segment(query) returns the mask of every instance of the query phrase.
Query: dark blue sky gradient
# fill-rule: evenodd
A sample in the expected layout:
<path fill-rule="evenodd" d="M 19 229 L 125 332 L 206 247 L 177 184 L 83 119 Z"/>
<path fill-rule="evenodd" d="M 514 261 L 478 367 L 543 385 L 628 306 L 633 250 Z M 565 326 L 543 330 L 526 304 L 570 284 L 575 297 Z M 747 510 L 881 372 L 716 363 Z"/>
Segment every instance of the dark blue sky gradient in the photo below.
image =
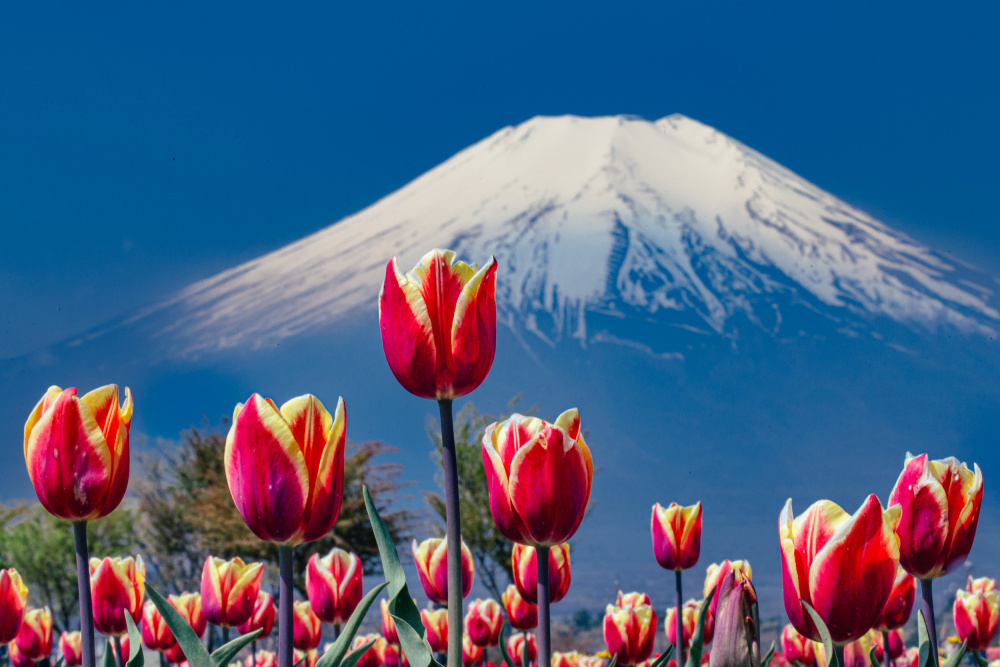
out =
<path fill-rule="evenodd" d="M 503 3 L 319 3 L 294 9 L 255 3 L 83 6 L 25 3 L 4 10 L 0 24 L 0 229 L 0 359 L 51 342 L 147 304 L 169 291 L 285 244 L 362 208 L 498 128 L 541 114 L 634 114 L 653 119 L 678 111 L 714 126 L 918 239 L 1000 274 L 1000 238 L 994 202 L 1000 149 L 997 12 L 908 3 L 738 3 Z"/>

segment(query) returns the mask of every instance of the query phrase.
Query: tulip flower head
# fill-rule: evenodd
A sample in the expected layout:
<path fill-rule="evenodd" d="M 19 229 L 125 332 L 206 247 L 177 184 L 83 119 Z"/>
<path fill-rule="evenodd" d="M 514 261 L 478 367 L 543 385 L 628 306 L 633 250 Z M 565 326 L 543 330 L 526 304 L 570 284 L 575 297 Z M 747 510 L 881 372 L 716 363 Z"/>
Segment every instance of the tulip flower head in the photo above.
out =
<path fill-rule="evenodd" d="M 351 644 L 350 650 L 354 650 L 360 648 L 372 641 L 372 646 L 362 654 L 357 663 L 357 667 L 379 667 L 381 660 L 379 655 L 378 644 L 380 640 L 384 642 L 385 640 L 376 634 L 356 635 Z"/>
<path fill-rule="evenodd" d="M 918 579 L 934 579 L 952 572 L 965 561 L 971 549 L 977 527 L 983 492 L 983 477 L 977 464 L 973 471 L 953 457 L 932 462 L 925 453 L 915 458 L 908 453 L 903 470 L 889 498 L 888 504 L 902 507 L 898 528 L 900 563 L 904 569 Z"/>
<path fill-rule="evenodd" d="M 721 593 L 718 605 L 715 629 L 710 657 L 710 667 L 760 667 L 759 643 L 760 644 L 757 595 L 749 576 L 741 570 L 731 569 L 723 578 L 718 588 Z"/>
<path fill-rule="evenodd" d="M 24 618 L 27 601 L 28 589 L 17 571 L 13 568 L 0 570 L 0 643 L 8 643 L 16 637 Z"/>
<path fill-rule="evenodd" d="M 819 633 L 799 600 L 807 602 L 816 610 L 827 626 L 834 644 L 844 645 L 861 638 L 873 627 L 887 601 L 893 587 L 899 556 L 899 541 L 894 532 L 900 516 L 900 508 L 895 506 L 884 511 L 875 495 L 871 495 L 852 517 L 828 499 L 816 502 L 802 515 L 794 517 L 791 498 L 787 502 L 779 518 L 779 536 L 782 555 L 784 604 L 790 622 L 801 634 L 818 641 Z"/>
<path fill-rule="evenodd" d="M 146 647 L 155 651 L 166 651 L 176 644 L 176 640 L 159 611 L 150 600 L 142 606 L 142 617 L 141 632 L 142 640 Z"/>
<path fill-rule="evenodd" d="M 448 616 L 447 609 L 439 609 L 435 610 L 423 609 L 420 612 L 422 622 L 426 630 L 426 639 L 431 648 L 434 653 L 443 653 L 447 651 L 448 645 Z"/>
<path fill-rule="evenodd" d="M 302 652 L 317 648 L 321 640 L 321 623 L 314 613 L 308 601 L 295 601 L 293 605 L 294 637 L 293 642 L 294 647 Z"/>
<path fill-rule="evenodd" d="M 799 662 L 806 667 L 816 664 L 816 653 L 813 641 L 801 634 L 790 624 L 786 624 L 783 629 L 781 635 L 781 646 L 784 654 L 789 663 Z"/>
<path fill-rule="evenodd" d="M 80 631 L 63 631 L 60 636 L 59 643 L 59 648 L 62 655 L 64 664 L 68 667 L 79 667 L 82 663 L 83 659 L 82 652 L 82 636 Z"/>
<path fill-rule="evenodd" d="M 383 598 L 380 602 L 382 619 L 382 634 L 390 644 L 400 644 L 394 620 L 389 609 L 389 602 Z"/>
<path fill-rule="evenodd" d="M 482 383 L 492 366 L 496 343 L 496 307 L 495 296 L 497 263 L 493 256 L 482 269 L 456 260 L 456 252 L 435 249 L 425 255 L 413 269 L 404 275 L 400 272 L 394 256 L 387 265 L 384 283 L 379 296 L 379 317 L 384 353 L 393 375 L 406 390 L 418 396 L 435 400 L 450 400 L 470 393 Z"/>
<path fill-rule="evenodd" d="M 501 605 L 496 600 L 490 599 L 484 600 L 476 599 L 469 606 L 465 619 L 465 633 L 475 645 L 486 648 L 497 646 L 504 621 Z"/>
<path fill-rule="evenodd" d="M 408 667 L 409 663 L 398 644 L 389 642 L 383 638 L 377 645 L 378 653 L 381 663 L 385 667 Z"/>
<path fill-rule="evenodd" d="M 953 611 L 953 617 L 956 631 L 960 639 L 967 642 L 967 650 L 977 652 L 984 651 L 991 641 L 996 638 L 998 625 L 1000 621 L 1000 591 L 994 589 L 984 593 L 978 591 L 972 592 L 962 589 L 958 589 Z"/>
<path fill-rule="evenodd" d="M 525 647 L 527 647 L 528 661 L 531 665 L 536 664 L 537 656 L 537 644 L 536 635 L 529 633 L 517 633 L 510 636 L 507 641 L 507 647 L 508 653 L 513 663 L 514 667 L 524 667 L 523 660 Z"/>
<path fill-rule="evenodd" d="M 916 589 L 916 580 L 900 566 L 897 570 L 892 589 L 887 601 L 873 628 L 879 632 L 896 630 L 904 626 L 909 619 L 915 599 Z"/>
<path fill-rule="evenodd" d="M 24 453 L 28 472 L 39 500 L 46 510 L 55 516 L 72 521 L 96 519 L 112 512 L 123 498 L 129 480 L 129 431 L 133 408 L 131 391 L 126 387 L 124 403 L 119 407 L 118 385 L 107 385 L 79 397 L 75 388 L 63 390 L 55 386 L 50 387 L 29 416 L 24 428 Z"/>
<path fill-rule="evenodd" d="M 520 594 L 514 584 L 510 584 L 502 595 L 501 599 L 509 621 L 513 628 L 521 630 L 529 630 L 535 628 L 538 622 L 537 606 L 525 600 Z"/>
<path fill-rule="evenodd" d="M 468 635 L 463 635 L 462 660 L 463 667 L 475 667 L 483 664 L 484 653 L 484 649 L 474 643 Z"/>
<path fill-rule="evenodd" d="M 515 414 L 505 421 L 491 424 L 482 438 L 483 458 L 489 489 L 491 511 L 495 524 L 503 535 L 515 543 L 536 546 L 553 546 L 568 541 L 580 524 L 590 496 L 593 473 L 591 453 L 582 436 L 578 410 L 572 409 L 563 413 L 551 424 L 537 418 Z"/>
<path fill-rule="evenodd" d="M 142 606 L 145 590 L 144 586 L 146 570 L 141 555 L 137 557 L 90 559 L 90 584 L 92 593 L 94 626 L 101 633 L 107 635 L 121 635 L 128 632 L 124 614 L 128 613 L 137 625 L 142 613 Z"/>
<path fill-rule="evenodd" d="M 246 564 L 238 557 L 228 561 L 208 556 L 204 564 L 201 582 L 201 602 L 204 615 L 210 624 L 225 627 L 237 627 L 248 620 L 252 613 L 259 593 L 263 567 L 261 563 Z"/>
<path fill-rule="evenodd" d="M 974 578 L 970 575 L 968 579 L 967 585 L 965 590 L 971 593 L 973 592 L 977 592 L 985 594 L 997 588 L 997 580 L 988 577 Z"/>
<path fill-rule="evenodd" d="M 693 599 L 689 599 L 682 607 L 682 621 L 683 643 L 685 650 L 689 648 L 696 626 L 701 603 Z M 676 618 L 677 610 L 675 606 L 667 609 L 666 618 L 664 623 L 668 641 L 677 647 L 676 626 Z M 708 643 L 712 641 L 712 635 L 708 633 L 707 626 L 703 642 Z"/>
<path fill-rule="evenodd" d="M 361 560 L 357 555 L 335 547 L 325 556 L 321 557 L 314 553 L 309 560 L 306 569 L 306 591 L 314 613 L 322 622 L 330 624 L 344 624 L 350 617 L 363 595 L 362 577 L 363 571 Z"/>
<path fill-rule="evenodd" d="M 256 639 L 260 640 L 270 635 L 276 620 L 276 610 L 273 598 L 268 592 L 260 591 L 254 605 L 252 614 L 246 622 L 238 626 L 238 630 L 241 635 L 250 633 L 257 630 L 261 630 L 261 634 Z"/>
<path fill-rule="evenodd" d="M 418 544 L 414 539 L 412 543 L 412 552 L 421 585 L 425 593 L 432 602 L 439 605 L 447 605 L 448 584 L 447 569 L 447 540 L 443 538 L 429 538 Z M 462 588 L 462 595 L 463 599 L 469 595 L 474 578 L 474 567 L 472 555 L 463 540 L 461 544 Z"/>
<path fill-rule="evenodd" d="M 245 660 L 245 667 L 276 667 L 276 654 L 270 651 L 262 650 L 257 652 L 255 656 L 248 656 Z"/>
<path fill-rule="evenodd" d="M 514 582 L 523 598 L 534 604 L 538 603 L 537 584 L 537 556 L 535 547 L 515 544 L 512 553 L 512 566 Z M 563 543 L 551 547 L 549 551 L 549 603 L 555 603 L 562 599 L 568 591 L 571 580 L 571 571 L 569 549 L 569 544 Z"/>
<path fill-rule="evenodd" d="M 658 503 L 653 506 L 651 522 L 651 531 L 654 554 L 658 563 L 665 569 L 679 571 L 688 569 L 696 564 L 700 554 L 700 545 L 702 529 L 702 506 L 700 502 L 690 507 L 683 507 L 674 502 L 665 508 Z"/>
<path fill-rule="evenodd" d="M 649 605 L 617 607 L 613 605 L 607 605 L 603 626 L 604 639 L 609 652 L 612 656 L 616 656 L 617 663 L 624 665 L 637 665 L 647 659 L 652 653 L 658 620 L 655 610 Z"/>
<path fill-rule="evenodd" d="M 199 593 L 186 593 L 179 595 L 168 595 L 168 602 L 174 607 L 193 629 L 199 638 L 203 638 L 207 625 L 207 620 L 203 612 L 201 596 Z"/>
<path fill-rule="evenodd" d="M 52 648 L 52 613 L 48 606 L 40 609 L 32 609 L 26 612 L 21 626 L 17 635 L 11 645 L 16 647 L 26 660 L 37 662 L 49 656 Z"/>
<path fill-rule="evenodd" d="M 262 540 L 283 545 L 294 545 L 319 539 L 331 530 L 338 517 L 342 502 L 346 429 L 346 410 L 341 397 L 332 416 L 317 398 L 309 394 L 290 399 L 278 409 L 274 402 L 255 393 L 243 404 L 236 405 L 225 448 L 225 467 L 229 486 L 235 505 L 248 527 Z"/>

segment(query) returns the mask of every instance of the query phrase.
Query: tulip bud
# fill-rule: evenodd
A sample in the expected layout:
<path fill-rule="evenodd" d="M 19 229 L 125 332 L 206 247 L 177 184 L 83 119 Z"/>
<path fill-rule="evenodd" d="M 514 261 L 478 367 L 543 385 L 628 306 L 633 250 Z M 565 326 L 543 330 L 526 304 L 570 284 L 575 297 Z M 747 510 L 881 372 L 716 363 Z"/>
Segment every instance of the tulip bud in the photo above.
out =
<path fill-rule="evenodd" d="M 321 625 L 320 621 L 313 612 L 310 603 L 306 601 L 295 601 L 293 605 L 294 637 L 293 644 L 296 649 L 306 651 L 317 648 L 321 639 Z"/>
<path fill-rule="evenodd" d="M 502 534 L 515 543 L 537 546 L 554 546 L 570 540 L 582 520 L 590 495 L 593 473 L 591 453 L 582 436 L 578 410 L 574 408 L 563 413 L 551 424 L 541 419 L 514 414 L 506 421 L 490 424 L 482 439 L 483 460 L 489 487 L 490 505 L 494 522 Z"/>
<path fill-rule="evenodd" d="M 654 554 L 658 563 L 665 569 L 679 571 L 688 569 L 696 564 L 700 554 L 700 544 L 702 529 L 702 506 L 700 502 L 690 507 L 682 507 L 673 502 L 665 509 L 658 503 L 653 506 L 651 528 Z"/>
<path fill-rule="evenodd" d="M 25 613 L 28 589 L 17 571 L 13 568 L 0 570 L 0 643 L 9 643 L 16 637 L 21 626 Z"/>
<path fill-rule="evenodd" d="M 395 256 L 387 265 L 384 283 L 379 296 L 379 319 L 385 356 L 393 375 L 406 390 L 418 396 L 435 400 L 452 399 L 468 394 L 480 385 L 490 370 L 494 357 L 496 341 L 496 312 L 495 291 L 497 264 L 493 256 L 482 269 L 457 260 L 454 251 L 434 249 L 423 257 L 418 265 L 404 276 L 398 269 Z"/>
<path fill-rule="evenodd" d="M 271 594 L 260 591 L 254 605 L 253 611 L 249 619 L 244 623 L 238 626 L 238 630 L 241 635 L 250 633 L 257 630 L 261 630 L 261 634 L 256 639 L 260 640 L 269 636 L 273 628 L 276 618 L 276 609 Z"/>
<path fill-rule="evenodd" d="M 382 633 L 389 644 L 400 644 L 394 620 L 389 610 L 389 605 L 387 600 L 383 599 L 380 602 L 382 618 Z"/>
<path fill-rule="evenodd" d="M 701 603 L 693 599 L 689 599 L 682 607 L 682 622 L 683 644 L 686 651 L 689 647 L 697 624 L 698 615 L 700 611 Z M 664 623 L 667 637 L 670 643 L 677 647 L 676 628 L 676 607 L 667 608 L 666 618 Z M 707 627 L 703 640 L 706 644 L 712 641 L 713 636 L 707 633 Z"/>
<path fill-rule="evenodd" d="M 707 567 L 703 594 L 706 598 L 714 590 L 714 595 L 708 609 L 706 627 L 711 620 L 713 628 L 719 602 L 721 582 L 730 571 L 737 571 L 741 573 L 747 578 L 752 580 L 752 569 L 749 562 L 745 560 L 731 561 L 727 559 L 720 564 L 713 563 Z"/>
<path fill-rule="evenodd" d="M 39 500 L 46 510 L 55 516 L 72 521 L 96 519 L 111 513 L 120 503 L 127 487 L 129 475 L 129 431 L 133 408 L 131 391 L 126 387 L 124 403 L 119 407 L 118 385 L 107 385 L 79 397 L 75 388 L 63 390 L 55 386 L 50 387 L 29 416 L 24 428 L 24 452 L 28 472 Z"/>
<path fill-rule="evenodd" d="M 247 656 L 245 663 L 245 667 L 276 667 L 276 654 L 270 651 L 262 650 L 257 652 L 255 656 Z"/>
<path fill-rule="evenodd" d="M 898 505 L 902 508 L 897 532 L 899 543 L 899 561 L 904 569 L 918 579 L 934 579 L 950 573 L 965 561 L 971 549 L 977 527 L 983 491 L 983 477 L 978 465 L 974 465 L 974 472 L 953 457 L 930 462 L 926 454 L 914 457 L 908 453 L 903 470 L 888 500 L 889 506 Z"/>
<path fill-rule="evenodd" d="M 447 609 L 442 609 L 432 610 L 424 609 L 420 612 L 422 622 L 426 630 L 426 639 L 431 648 L 434 653 L 443 653 L 447 651 L 448 645 L 448 618 Z"/>
<path fill-rule="evenodd" d="M 377 646 L 379 656 L 381 663 L 385 667 L 408 667 L 408 662 L 399 645 L 382 639 Z"/>
<path fill-rule="evenodd" d="M 627 606 L 623 608 L 607 605 L 603 628 L 604 639 L 610 654 L 615 657 L 618 664 L 627 665 L 636 665 L 649 658 L 652 652 L 658 618 L 652 606 L 642 605 L 637 607 Z"/>
<path fill-rule="evenodd" d="M 92 593 L 94 626 L 101 633 L 107 635 L 122 635 L 128 631 L 124 616 L 126 612 L 131 616 L 134 622 L 138 624 L 142 611 L 146 568 L 140 555 L 135 558 L 90 558 L 90 584 Z"/>
<path fill-rule="evenodd" d="M 447 540 L 443 538 L 429 538 L 419 544 L 413 539 L 412 546 L 412 551 L 420 582 L 425 593 L 432 602 L 439 605 L 447 605 Z M 474 568 L 472 555 L 463 540 L 461 544 L 462 586 L 462 595 L 463 599 L 468 596 L 474 577 Z"/>
<path fill-rule="evenodd" d="M 325 556 L 320 558 L 319 554 L 313 554 L 308 562 L 306 570 L 306 591 L 314 613 L 322 622 L 330 624 L 343 624 L 349 619 L 363 594 L 362 582 L 363 568 L 359 557 L 340 548 L 334 548 Z"/>
<path fill-rule="evenodd" d="M 180 595 L 168 595 L 168 601 L 192 628 L 200 639 L 203 637 L 207 626 L 207 621 L 202 608 L 201 594 L 197 593 L 186 593 Z"/>
<path fill-rule="evenodd" d="M 791 663 L 798 662 L 807 667 L 816 664 L 816 656 L 814 643 L 809 639 L 800 633 L 790 624 L 786 624 L 782 630 L 781 639 L 781 645 L 786 659 Z"/>
<path fill-rule="evenodd" d="M 967 650 L 973 652 L 980 652 L 985 650 L 988 645 L 995 637 L 1000 619 L 1000 590 L 991 590 L 985 593 L 978 592 L 971 592 L 961 589 L 957 592 L 953 611 L 954 623 L 959 638 L 967 642 Z"/>
<path fill-rule="evenodd" d="M 250 619 L 259 593 L 263 567 L 261 563 L 246 564 L 238 557 L 228 561 L 208 556 L 204 564 L 201 582 L 201 597 L 202 609 L 207 621 L 215 625 L 225 627 L 236 627 Z"/>
<path fill-rule="evenodd" d="M 501 605 L 495 600 L 491 599 L 484 600 L 476 599 L 469 606 L 468 612 L 465 618 L 465 630 L 471 641 L 478 646 L 486 648 L 497 646 L 499 642 L 499 638 L 504 622 Z"/>
<path fill-rule="evenodd" d="M 537 606 L 526 601 L 520 594 L 514 584 L 510 584 L 502 596 L 502 602 L 511 626 L 516 629 L 527 630 L 535 628 L 538 622 L 537 611 Z"/>
<path fill-rule="evenodd" d="M 172 647 L 177 641 L 156 606 L 151 602 L 146 602 L 142 608 L 142 617 L 141 634 L 143 642 L 150 650 L 159 651 L 165 651 Z"/>
<path fill-rule="evenodd" d="M 537 555 L 534 547 L 519 544 L 515 544 L 512 553 L 512 566 L 514 582 L 523 598 L 529 602 L 537 605 L 538 600 L 537 591 Z M 571 579 L 571 573 L 569 547 L 567 543 L 552 546 L 549 551 L 549 603 L 555 603 L 562 599 L 568 591 Z"/>
<path fill-rule="evenodd" d="M 525 646 L 525 642 L 527 642 L 528 663 L 532 665 L 536 664 L 537 656 L 537 640 L 534 634 L 517 633 L 510 636 L 507 641 L 507 645 L 508 653 L 513 663 L 514 667 L 524 667 L 523 661 Z"/>
<path fill-rule="evenodd" d="M 48 606 L 40 609 L 32 609 L 26 612 L 20 629 L 11 646 L 15 646 L 27 661 L 37 662 L 44 659 L 50 655 L 52 647 L 52 614 Z"/>
<path fill-rule="evenodd" d="M 59 645 L 60 651 L 63 657 L 64 664 L 68 667 L 80 667 L 83 661 L 82 650 L 82 637 L 80 631 L 63 631 L 60 636 Z"/>
<path fill-rule="evenodd" d="M 378 634 L 357 635 L 353 640 L 351 646 L 351 651 L 360 648 L 369 642 L 374 642 L 370 648 L 362 654 L 357 663 L 357 667 L 379 667 L 381 661 L 379 656 L 378 645 L 379 640 L 384 641 Z"/>
<path fill-rule="evenodd" d="M 468 635 L 464 635 L 463 640 L 462 663 L 464 667 L 475 667 L 483 664 L 484 649 L 474 643 Z"/>
<path fill-rule="evenodd" d="M 725 576 L 719 586 L 721 593 L 717 610 L 716 625 L 710 657 L 710 667 L 760 667 L 759 642 L 760 644 L 757 596 L 750 578 L 739 571 L 732 569 Z"/>

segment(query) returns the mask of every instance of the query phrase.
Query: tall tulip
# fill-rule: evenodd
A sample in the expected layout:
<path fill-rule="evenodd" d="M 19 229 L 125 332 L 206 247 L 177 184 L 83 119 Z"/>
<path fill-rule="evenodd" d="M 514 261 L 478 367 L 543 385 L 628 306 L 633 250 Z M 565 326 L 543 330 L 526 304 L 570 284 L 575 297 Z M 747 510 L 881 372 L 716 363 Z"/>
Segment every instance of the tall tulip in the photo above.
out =
<path fill-rule="evenodd" d="M 893 586 L 899 555 L 898 540 L 894 532 L 901 511 L 896 506 L 884 511 L 877 497 L 872 494 L 852 517 L 830 500 L 817 501 L 802 515 L 794 517 L 791 498 L 787 502 L 779 518 L 779 536 L 782 555 L 784 604 L 789 619 L 796 630 L 814 641 L 821 637 L 800 601 L 806 601 L 815 609 L 829 629 L 833 642 L 841 647 L 866 635 L 873 626 L 885 605 Z"/>
<path fill-rule="evenodd" d="M 675 652 L 680 651 L 682 646 L 685 652 L 690 646 L 697 623 L 698 614 L 702 603 L 690 598 L 682 607 L 681 623 L 677 623 L 677 607 L 671 607 L 667 609 L 664 626 L 668 641 L 675 646 Z M 704 643 L 712 642 L 712 636 L 705 628 Z M 677 627 L 682 628 L 682 645 L 677 642 Z"/>
<path fill-rule="evenodd" d="M 29 416 L 24 426 L 24 453 L 28 473 L 40 502 L 53 515 L 73 522 L 76 553 L 80 617 L 85 620 L 82 629 L 82 642 L 85 667 L 95 667 L 94 627 L 90 621 L 93 615 L 88 566 L 90 560 L 86 535 L 86 521 L 109 515 L 120 503 L 127 488 L 129 476 L 129 432 L 133 411 L 132 393 L 126 386 L 124 401 L 120 406 L 118 385 L 105 385 L 78 398 L 76 388 L 63 389 L 51 385 Z"/>
<path fill-rule="evenodd" d="M 141 634 L 142 640 L 146 647 L 155 651 L 167 651 L 176 644 L 176 639 L 159 611 L 152 601 L 147 601 L 142 608 L 142 615 Z"/>
<path fill-rule="evenodd" d="M 25 613 L 28 589 L 17 571 L 13 568 L 0 570 L 0 643 L 8 643 L 13 640 L 21 626 Z"/>
<path fill-rule="evenodd" d="M 334 625 L 344 624 L 350 617 L 363 595 L 362 577 L 363 569 L 359 556 L 339 548 L 333 548 L 328 554 L 322 557 L 314 553 L 308 561 L 305 578 L 307 595 L 315 614 L 322 622 Z"/>
<path fill-rule="evenodd" d="M 478 645 L 474 643 L 468 635 L 463 635 L 463 667 L 475 667 L 483 664 L 484 653 L 484 649 Z"/>
<path fill-rule="evenodd" d="M 79 667 L 82 663 L 82 640 L 80 631 L 63 631 L 60 636 L 59 643 L 59 648 L 63 658 L 64 664 L 68 667 Z"/>
<path fill-rule="evenodd" d="M 603 626 L 604 639 L 610 654 L 616 657 L 617 664 L 628 665 L 637 665 L 649 658 L 652 653 L 658 621 L 655 610 L 649 605 L 617 607 L 613 605 L 607 605 Z"/>
<path fill-rule="evenodd" d="M 757 595 L 749 576 L 740 570 L 731 569 L 723 578 L 718 587 L 721 595 L 718 603 L 716 625 L 710 657 L 710 667 L 760 667 L 759 647 L 760 643 Z"/>
<path fill-rule="evenodd" d="M 652 507 L 651 532 L 654 556 L 662 568 L 675 571 L 676 607 L 682 608 L 683 595 L 682 591 L 681 572 L 694 566 L 699 558 L 702 527 L 702 507 L 700 502 L 685 508 L 673 502 L 666 509 L 657 503 Z M 675 626 L 674 637 L 682 633 L 683 613 L 674 617 Z M 683 645 L 675 645 L 678 664 L 685 663 L 685 649 Z"/>
<path fill-rule="evenodd" d="M 260 539 L 278 544 L 279 562 L 279 628 L 278 659 L 279 667 L 291 667 L 293 647 L 290 634 L 293 612 L 292 552 L 295 545 L 320 539 L 332 529 L 338 517 L 342 502 L 346 432 L 346 411 L 343 399 L 339 399 L 333 416 L 316 397 L 309 394 L 290 399 L 278 409 L 274 402 L 255 393 L 245 403 L 236 406 L 225 449 L 225 466 L 228 483 L 235 504 L 245 523 Z M 250 605 L 258 594 L 254 591 Z"/>
<path fill-rule="evenodd" d="M 521 630 L 529 630 L 535 628 L 538 622 L 537 606 L 525 600 L 520 594 L 514 584 L 510 584 L 502 595 L 502 602 L 510 623 L 513 628 Z"/>
<path fill-rule="evenodd" d="M 208 555 L 204 563 L 201 581 L 201 600 L 202 610 L 207 622 L 225 628 L 236 627 L 250 619 L 259 593 L 263 567 L 261 563 L 246 563 L 238 557 L 228 561 Z"/>
<path fill-rule="evenodd" d="M 146 568 L 141 556 L 137 557 L 90 559 L 90 579 L 94 613 L 93 618 L 95 627 L 103 634 L 111 636 L 119 636 L 128 632 L 124 614 L 128 613 L 138 625 L 142 612 L 142 606 L 145 590 L 145 578 Z"/>
<path fill-rule="evenodd" d="M 800 633 L 790 624 L 786 624 L 782 630 L 781 637 L 781 648 L 785 656 L 789 663 L 799 662 L 806 667 L 810 667 L 816 664 L 816 652 L 814 642 Z"/>
<path fill-rule="evenodd" d="M 186 592 L 180 595 L 168 595 L 168 601 L 175 610 L 177 610 L 184 619 L 192 628 L 199 638 L 203 637 L 207 627 L 207 620 L 202 607 L 202 599 L 200 593 L 190 593 Z"/>
<path fill-rule="evenodd" d="M 478 646 L 485 648 L 497 646 L 504 621 L 501 605 L 496 600 L 490 599 L 484 600 L 476 599 L 469 606 L 465 619 L 465 631 L 471 641 Z"/>
<path fill-rule="evenodd" d="M 975 652 L 984 651 L 991 641 L 995 638 L 1000 620 L 1000 590 L 990 590 L 984 593 L 978 591 L 970 592 L 960 588 L 956 594 L 953 612 L 954 625 L 959 638 L 967 642 L 967 650 Z"/>
<path fill-rule="evenodd" d="M 535 548 L 515 543 L 512 554 L 512 566 L 514 582 L 524 599 L 535 604 L 538 604 L 537 581 L 537 557 Z M 568 591 L 571 580 L 571 570 L 569 548 L 567 542 L 551 547 L 549 551 L 549 602 L 554 603 L 562 599 Z"/>
<path fill-rule="evenodd" d="M 307 601 L 296 601 L 294 605 L 294 647 L 299 650 L 306 651 L 317 648 L 321 640 L 321 622 L 312 611 L 311 604 Z"/>
<path fill-rule="evenodd" d="M 40 609 L 32 609 L 26 612 L 21 626 L 17 635 L 13 641 L 19 651 L 26 659 L 36 662 L 49 656 L 52 648 L 52 613 L 48 606 Z"/>
<path fill-rule="evenodd" d="M 418 543 L 414 539 L 411 548 L 420 583 L 425 593 L 431 601 L 439 605 L 448 606 L 448 580 L 447 557 L 448 549 L 446 540 L 442 538 L 430 538 Z M 462 586 L 461 591 L 463 599 L 469 595 L 474 578 L 474 564 L 471 552 L 462 540 L 461 545 Z"/>
<path fill-rule="evenodd" d="M 983 493 L 983 476 L 977 464 L 973 471 L 953 457 L 930 461 L 926 453 L 916 457 L 907 454 L 904 467 L 890 495 L 888 504 L 901 506 L 901 516 L 898 528 L 900 563 L 905 570 L 921 581 L 921 588 L 925 618 L 935 618 L 933 608 L 932 580 L 952 572 L 965 561 L 971 549 L 976 532 Z M 929 632 L 934 656 L 939 652 L 935 624 L 929 623 Z"/>
<path fill-rule="evenodd" d="M 449 634 L 449 624 L 450 620 L 447 608 L 434 610 L 423 609 L 420 612 L 422 622 L 426 630 L 426 639 L 434 653 L 445 653 L 448 649 L 450 637 Z"/>
<path fill-rule="evenodd" d="M 382 621 L 382 634 L 390 644 L 400 644 L 395 623 L 389 610 L 389 602 L 383 598 L 380 602 Z"/>
<path fill-rule="evenodd" d="M 515 667 L 526 667 L 524 658 L 526 652 L 528 665 L 535 664 L 538 656 L 538 650 L 535 635 L 530 633 L 517 633 L 510 636 L 507 641 L 507 649 L 510 656 Z"/>

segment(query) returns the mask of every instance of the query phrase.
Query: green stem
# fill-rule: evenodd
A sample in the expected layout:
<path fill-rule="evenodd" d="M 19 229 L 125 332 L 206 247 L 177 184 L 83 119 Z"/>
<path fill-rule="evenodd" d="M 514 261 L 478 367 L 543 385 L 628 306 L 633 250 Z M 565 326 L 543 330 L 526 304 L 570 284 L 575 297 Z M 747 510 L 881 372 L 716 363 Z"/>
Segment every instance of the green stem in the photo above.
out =
<path fill-rule="evenodd" d="M 842 645 L 836 644 L 838 645 L 834 645 L 834 651 L 836 658 L 838 662 L 838 667 L 845 667 L 845 656 L 844 658 L 845 647 Z"/>
<path fill-rule="evenodd" d="M 538 632 L 538 661 L 539 667 L 550 667 L 550 597 L 549 560 L 550 547 L 546 546 L 536 547 L 537 575 Z"/>
<path fill-rule="evenodd" d="M 113 638 L 113 646 L 115 657 L 117 667 L 123 667 L 124 663 L 124 659 L 120 637 L 116 635 Z"/>
<path fill-rule="evenodd" d="M 87 526 L 86 521 L 73 522 L 77 569 L 81 628 L 82 660 L 82 667 L 96 667 L 96 662 L 92 598 L 90 583 L 89 558 L 87 539 Z"/>
<path fill-rule="evenodd" d="M 442 435 L 444 480 L 445 484 L 448 591 L 448 630 L 447 667 L 462 667 L 462 640 L 463 632 L 461 522 L 458 482 L 457 460 L 454 435 L 452 404 L 450 399 L 438 400 Z"/>
<path fill-rule="evenodd" d="M 676 596 L 676 609 L 675 630 L 676 634 L 675 653 L 677 657 L 677 665 L 681 667 L 685 666 L 684 636 L 683 638 L 683 610 L 682 581 L 681 570 L 675 570 Z"/>
<path fill-rule="evenodd" d="M 939 665 L 938 641 L 936 623 L 936 618 L 934 614 L 933 596 L 932 587 L 933 579 L 920 579 L 920 586 L 923 602 L 923 612 L 928 631 L 935 666 Z"/>
<path fill-rule="evenodd" d="M 293 667 L 293 595 L 293 547 L 288 545 L 282 545 L 278 547 L 279 557 L 279 637 L 277 663 L 278 667 Z"/>

